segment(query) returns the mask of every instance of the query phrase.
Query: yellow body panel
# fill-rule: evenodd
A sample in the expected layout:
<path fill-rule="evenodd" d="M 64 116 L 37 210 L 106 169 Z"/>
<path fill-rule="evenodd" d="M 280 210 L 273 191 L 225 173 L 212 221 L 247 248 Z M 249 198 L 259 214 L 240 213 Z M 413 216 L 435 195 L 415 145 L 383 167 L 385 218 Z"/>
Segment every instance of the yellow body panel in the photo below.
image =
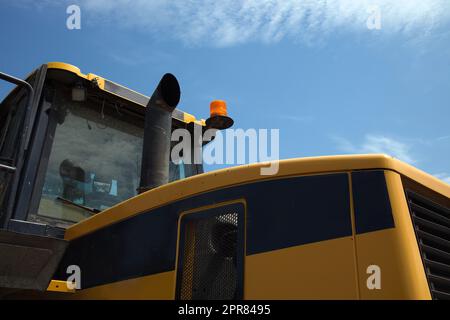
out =
<path fill-rule="evenodd" d="M 425 185 L 441 191 L 444 196 L 448 194 L 448 186 L 418 171 L 403 167 L 395 160 L 382 156 L 340 156 L 338 157 L 299 159 L 281 161 L 278 175 L 266 179 L 271 179 L 288 176 L 331 172 L 330 165 L 335 169 L 351 171 L 358 165 L 358 169 L 372 169 L 375 161 L 387 161 L 390 166 L 384 170 L 395 227 L 356 235 L 351 183 L 349 184 L 350 192 L 350 212 L 352 224 L 352 236 L 323 241 L 245 256 L 244 265 L 244 299 L 430 299 L 431 297 L 403 188 L 401 174 L 409 171 L 409 176 Z M 66 238 L 73 239 L 96 229 L 174 201 L 205 191 L 217 189 L 242 182 L 262 179 L 256 172 L 262 165 L 250 165 L 199 175 L 163 186 L 131 199 L 70 228 L 66 234 Z M 79 291 L 70 298 L 91 299 L 171 299 L 175 298 L 176 268 L 174 271 L 113 283 Z M 370 290 L 366 285 L 369 275 L 366 268 L 371 265 L 378 265 L 381 269 L 381 290 Z M 245 198 L 232 201 L 218 203 L 186 211 L 180 214 L 179 220 L 188 214 L 236 202 L 245 202 Z M 355 164 L 355 159 L 362 160 Z"/>
<path fill-rule="evenodd" d="M 75 74 L 80 77 L 85 79 L 91 81 L 95 79 L 100 89 L 104 90 L 105 79 L 96 75 L 91 73 L 87 74 L 83 74 L 79 68 L 75 66 L 66 63 L 60 62 L 51 62 L 47 63 L 47 68 L 50 69 L 58 69 L 67 71 Z"/>
<path fill-rule="evenodd" d="M 46 291 L 55 292 L 74 293 L 75 291 L 75 289 L 69 289 L 67 286 L 67 285 L 66 281 L 54 280 L 52 280 L 49 285 Z"/>
<path fill-rule="evenodd" d="M 174 271 L 162 273 L 116 282 L 78 291 L 76 293 L 65 297 L 71 299 L 113 299 L 117 300 L 121 299 L 143 300 L 144 299 L 167 300 L 174 299 L 175 275 Z"/>
<path fill-rule="evenodd" d="M 450 186 L 438 179 L 400 161 L 385 155 L 346 155 L 342 156 L 315 157 L 284 160 L 279 161 L 279 170 L 277 174 L 272 176 L 261 176 L 260 171 L 261 167 L 267 167 L 268 163 L 260 163 L 223 169 L 198 175 L 170 183 L 143 193 L 68 228 L 65 235 L 66 240 L 71 240 L 106 226 L 149 210 L 175 201 L 208 191 L 245 183 L 273 179 L 277 179 L 281 177 L 323 173 L 349 171 L 363 169 L 384 169 L 398 172 L 443 195 L 450 198 Z"/>
<path fill-rule="evenodd" d="M 356 269 L 354 263 L 353 237 L 341 238 L 298 246 L 247 256 L 245 260 L 244 287 L 244 299 L 357 299 Z"/>
<path fill-rule="evenodd" d="M 348 173 L 352 232 L 351 236 L 284 248 L 250 255 L 244 257 L 244 299 L 431 299 L 430 292 L 425 273 L 402 183 L 403 176 L 450 200 L 450 185 L 422 171 L 386 155 L 344 155 L 337 156 L 300 158 L 276 161 L 279 169 L 275 175 L 267 176 L 261 175 L 261 169 L 274 163 L 260 163 L 229 168 L 202 174 L 169 183 L 143 193 L 69 227 L 65 233 L 65 239 L 71 241 L 100 229 L 168 204 L 212 191 L 250 183 L 291 177 L 335 173 Z M 131 279 L 124 280 L 76 291 L 68 289 L 64 281 L 53 280 L 48 287 L 48 294 L 70 299 L 175 299 L 177 264 L 176 260 L 174 270 Z M 385 178 L 395 227 L 356 235 L 351 172 L 357 170 L 384 170 Z M 100 89 L 123 99 L 128 99 L 114 93 L 110 81 L 91 73 L 85 74 L 75 66 L 60 62 L 49 62 L 46 68 L 66 71 L 88 81 L 95 81 Z M 175 259 L 178 259 L 180 227 L 180 220 L 186 215 L 235 202 L 243 202 L 246 210 L 246 199 L 240 199 L 227 202 L 217 203 L 184 211 L 178 216 L 178 233 Z M 367 269 L 372 264 L 381 268 L 381 290 L 369 289 L 366 283 L 369 276 Z M 189 123 L 194 122 L 204 126 L 206 121 L 196 119 L 193 115 L 183 112 L 180 122 Z M 79 215 L 81 210 L 71 208 L 66 214 Z M 139 111 L 146 106 L 143 98 L 136 106 Z M 113 276 L 104 282 L 116 280 Z M 49 200 L 42 202 L 44 206 L 49 204 Z M 61 72 L 65 77 L 69 73 Z"/>
<path fill-rule="evenodd" d="M 411 219 L 401 181 L 400 175 L 391 171 L 386 171 L 385 176 L 390 199 L 393 216 L 395 224 L 395 228 L 367 233 L 356 236 L 356 243 L 360 281 L 360 289 L 361 299 L 431 299 L 430 294 Z M 368 276 L 366 268 L 370 265 L 378 265 L 381 270 L 381 290 L 374 289 L 369 290 L 366 284 Z"/>

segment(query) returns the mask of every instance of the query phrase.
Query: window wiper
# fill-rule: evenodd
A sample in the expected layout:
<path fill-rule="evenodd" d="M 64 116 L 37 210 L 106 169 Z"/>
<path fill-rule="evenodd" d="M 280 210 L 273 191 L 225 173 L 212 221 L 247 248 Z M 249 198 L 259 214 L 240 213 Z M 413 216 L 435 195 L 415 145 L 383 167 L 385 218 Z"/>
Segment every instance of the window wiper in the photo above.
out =
<path fill-rule="evenodd" d="M 78 204 L 72 201 L 58 196 L 56 199 L 62 201 L 63 203 L 71 205 L 88 211 L 95 213 L 95 214 L 101 212 L 101 210 L 94 208 L 89 207 Z"/>

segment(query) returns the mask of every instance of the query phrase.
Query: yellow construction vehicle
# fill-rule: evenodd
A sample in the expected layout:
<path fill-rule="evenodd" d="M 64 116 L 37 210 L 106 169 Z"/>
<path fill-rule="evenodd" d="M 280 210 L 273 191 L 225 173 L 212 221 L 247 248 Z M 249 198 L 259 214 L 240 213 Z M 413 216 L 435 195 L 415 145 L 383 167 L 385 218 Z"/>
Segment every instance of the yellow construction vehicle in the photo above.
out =
<path fill-rule="evenodd" d="M 83 299 L 444 299 L 450 298 L 450 185 L 387 155 L 347 155 L 280 160 L 277 174 L 261 175 L 260 170 L 265 164 L 251 164 L 204 173 L 201 165 L 170 161 L 171 132 L 179 127 L 189 131 L 227 128 L 233 123 L 220 103 L 209 119 L 201 120 L 176 108 L 180 97 L 180 88 L 174 76 L 166 73 L 150 98 L 94 74 L 85 74 L 72 65 L 55 62 L 45 64 L 28 76 L 25 81 L 1 73 L 0 78 L 18 85 L 0 105 L 0 296 L 6 299 L 34 298 Z"/>

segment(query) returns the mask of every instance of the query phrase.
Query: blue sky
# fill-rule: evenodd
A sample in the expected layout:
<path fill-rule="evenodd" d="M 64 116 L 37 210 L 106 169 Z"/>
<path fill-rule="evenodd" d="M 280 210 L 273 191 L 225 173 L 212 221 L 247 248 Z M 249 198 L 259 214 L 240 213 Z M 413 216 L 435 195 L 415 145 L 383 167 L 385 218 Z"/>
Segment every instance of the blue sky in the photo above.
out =
<path fill-rule="evenodd" d="M 91 72 L 149 95 L 164 72 L 173 72 L 180 81 L 183 94 L 179 108 L 205 119 L 209 112 L 209 102 L 214 99 L 225 99 L 237 128 L 280 128 L 280 158 L 352 153 L 387 153 L 450 182 L 450 1 L 446 0 L 300 1 L 289 0 L 279 1 L 168 1 L 116 0 L 44 1 L 17 0 L 0 2 L 0 33 L 1 37 L 0 70 L 22 77 L 42 63 L 50 61 L 62 61 L 77 65 L 84 73 Z M 75 3 L 81 7 L 81 30 L 68 30 L 66 7 Z M 379 10 L 381 30 L 369 29 L 366 23 L 375 4 Z M 0 91 L 3 96 L 6 91 L 5 85 Z"/>

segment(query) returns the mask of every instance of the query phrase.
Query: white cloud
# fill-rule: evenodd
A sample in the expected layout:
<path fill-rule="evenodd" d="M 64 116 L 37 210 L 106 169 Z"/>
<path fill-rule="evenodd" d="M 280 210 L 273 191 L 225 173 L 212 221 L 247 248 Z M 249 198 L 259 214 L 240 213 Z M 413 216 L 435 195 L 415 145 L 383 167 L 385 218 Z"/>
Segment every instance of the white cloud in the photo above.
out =
<path fill-rule="evenodd" d="M 118 52 L 109 52 L 108 55 L 110 58 L 116 62 L 130 67 L 141 66 L 148 63 L 158 63 L 170 61 L 174 59 L 174 56 L 165 52 L 155 49 L 148 53 L 145 53 L 141 51 L 133 50 L 133 51 L 117 53 Z"/>
<path fill-rule="evenodd" d="M 450 135 L 446 135 L 448 136 L 443 136 L 439 137 L 436 139 L 437 141 L 450 140 Z"/>
<path fill-rule="evenodd" d="M 282 114 L 277 116 L 279 119 L 286 120 L 294 122 L 303 123 L 311 123 L 314 119 L 314 117 L 309 115 L 288 115 Z"/>
<path fill-rule="evenodd" d="M 386 136 L 378 135 L 373 135 L 369 134 L 364 137 L 364 141 L 359 145 L 354 144 L 348 140 L 341 137 L 333 137 L 333 139 L 337 144 L 336 146 L 338 150 L 348 153 L 370 153 L 380 153 L 387 154 L 406 162 L 412 164 L 417 163 L 417 161 L 412 155 L 410 151 L 411 147 L 410 145 L 396 140 L 392 138 Z"/>
<path fill-rule="evenodd" d="M 162 35 L 180 40 L 189 45 L 229 46 L 241 43 L 254 42 L 273 43 L 285 38 L 308 43 L 318 41 L 330 34 L 342 31 L 370 34 L 371 30 L 367 30 L 366 22 L 370 14 L 367 9 L 372 5 L 380 7 L 382 28 L 379 32 L 386 34 L 400 34 L 417 39 L 448 23 L 450 19 L 450 1 L 446 0 L 279 0 L 176 0 L 172 1 L 160 0 L 79 0 L 83 14 L 87 13 L 90 19 L 99 19 L 118 26 L 137 29 L 157 36 Z"/>

